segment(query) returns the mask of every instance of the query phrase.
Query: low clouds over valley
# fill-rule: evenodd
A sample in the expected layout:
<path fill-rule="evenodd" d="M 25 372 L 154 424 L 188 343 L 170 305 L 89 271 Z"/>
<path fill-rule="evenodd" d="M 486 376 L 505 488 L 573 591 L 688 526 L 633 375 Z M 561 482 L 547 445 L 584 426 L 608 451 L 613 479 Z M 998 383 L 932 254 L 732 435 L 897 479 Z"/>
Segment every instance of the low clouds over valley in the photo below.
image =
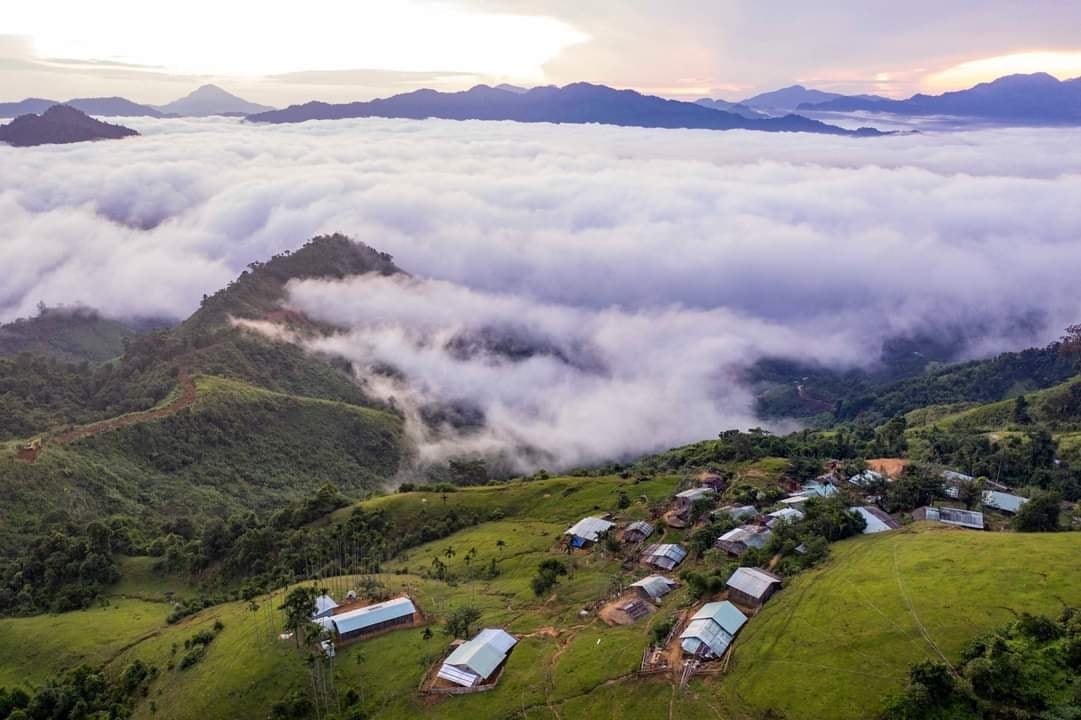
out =
<path fill-rule="evenodd" d="M 485 417 L 486 430 L 453 439 L 482 450 L 538 449 L 536 463 L 579 464 L 678 444 L 754 423 L 751 392 L 737 381 L 741 368 L 768 354 L 849 367 L 874 363 L 884 338 L 911 333 L 968 330 L 972 355 L 1048 341 L 1081 316 L 1076 270 L 1081 263 L 1081 132 L 1074 130 L 1001 130 L 857 140 L 819 136 L 469 122 L 368 120 L 267 127 L 220 119 L 126 122 L 145 136 L 120 142 L 21 150 L 0 146 L 0 216 L 4 216 L 0 319 L 31 315 L 36 304 L 84 303 L 116 316 L 185 316 L 250 262 L 298 246 L 317 233 L 341 232 L 391 254 L 413 277 L 295 283 L 289 302 L 318 318 L 353 329 L 318 343 L 318 349 L 343 355 L 405 408 L 465 401 Z M 415 427 L 424 453 L 444 455 L 444 441 Z M 369 371 L 386 365 L 401 371 L 394 377 Z"/>

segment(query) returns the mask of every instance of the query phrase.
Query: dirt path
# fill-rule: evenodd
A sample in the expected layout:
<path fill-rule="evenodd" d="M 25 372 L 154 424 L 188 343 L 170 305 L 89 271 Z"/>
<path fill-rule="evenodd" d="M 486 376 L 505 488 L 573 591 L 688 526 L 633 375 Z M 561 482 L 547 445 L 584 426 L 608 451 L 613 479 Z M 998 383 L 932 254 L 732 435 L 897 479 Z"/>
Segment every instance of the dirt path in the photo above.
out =
<path fill-rule="evenodd" d="M 165 406 L 145 411 L 135 412 L 78 427 L 50 438 L 47 444 L 64 445 L 103 433 L 167 417 L 193 405 L 196 399 L 196 387 L 186 368 L 181 367 L 178 372 L 178 380 L 181 390 L 179 396 L 173 401 Z"/>

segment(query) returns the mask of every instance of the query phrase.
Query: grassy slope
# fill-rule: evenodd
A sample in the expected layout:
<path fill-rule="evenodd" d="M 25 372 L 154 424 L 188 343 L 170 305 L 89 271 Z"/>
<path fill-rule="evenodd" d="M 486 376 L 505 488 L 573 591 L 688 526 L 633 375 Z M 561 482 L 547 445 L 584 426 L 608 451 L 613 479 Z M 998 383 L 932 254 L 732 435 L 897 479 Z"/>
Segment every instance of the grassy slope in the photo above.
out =
<path fill-rule="evenodd" d="M 360 493 L 377 487 L 395 473 L 401 453 L 401 424 L 399 418 L 381 411 L 330 401 L 284 395 L 223 378 L 199 377 L 196 405 L 171 417 L 106 433 L 62 447 L 48 446 L 34 465 L 15 461 L 13 452 L 0 452 L 0 490 L 9 501 L 0 506 L 0 527 L 15 533 L 45 506 L 83 522 L 105 514 L 123 513 L 152 519 L 168 513 L 205 514 L 209 511 L 224 514 L 240 509 L 272 509 L 285 499 L 306 495 L 325 482 L 334 482 L 346 492 Z"/>
<path fill-rule="evenodd" d="M 440 632 L 426 642 L 419 629 L 398 631 L 342 648 L 336 661 L 336 686 L 361 691 L 363 705 L 379 718 L 576 717 L 656 717 L 661 716 L 751 718 L 773 707 L 789 718 L 864 718 L 874 713 L 884 693 L 901 687 L 910 662 L 936 654 L 917 626 L 917 616 L 935 643 L 952 659 L 974 634 L 1011 618 L 1011 611 L 1053 612 L 1064 603 L 1081 604 L 1081 576 L 1076 571 L 1079 536 L 965 532 L 924 524 L 886 535 L 863 537 L 838 544 L 829 563 L 796 579 L 753 620 L 739 640 L 728 676 L 692 682 L 686 693 L 676 693 L 664 680 L 623 681 L 636 668 L 651 625 L 687 602 L 684 590 L 667 599 L 659 614 L 628 628 L 609 628 L 578 610 L 607 594 L 612 578 L 623 574 L 616 561 L 596 553 L 574 556 L 572 576 L 564 579 L 552 597 L 536 600 L 527 586 L 539 560 L 550 557 L 557 536 L 568 523 L 596 509 L 613 510 L 620 490 L 653 500 L 671 494 L 677 479 L 661 478 L 639 484 L 610 477 L 557 479 L 446 494 L 412 493 L 379 497 L 362 505 L 382 508 L 399 520 L 419 522 L 455 507 L 489 517 L 497 508 L 506 516 L 411 550 L 388 565 L 382 579 L 391 589 L 409 591 L 434 621 L 456 607 L 471 603 L 483 611 L 482 625 L 504 625 L 524 638 L 511 656 L 499 688 L 491 693 L 426 702 L 414 695 L 418 682 L 449 642 Z M 108 629 L 109 643 L 89 651 L 82 628 L 99 610 L 60 616 L 3 621 L 21 637 L 35 637 L 59 621 L 73 628 L 55 639 L 69 655 L 31 657 L 31 643 L 0 643 L 0 678 L 16 679 L 24 662 L 31 662 L 38 678 L 79 654 L 103 659 L 117 655 L 108 667 L 115 672 L 137 656 L 165 668 L 173 657 L 171 648 L 220 618 L 226 626 L 202 663 L 187 671 L 166 670 L 150 691 L 159 718 L 262 717 L 271 703 L 308 682 L 303 660 L 288 642 L 275 640 L 264 609 L 281 604 L 281 592 L 272 599 L 260 597 L 263 612 L 252 613 L 243 602 L 213 608 L 172 627 L 160 624 L 166 607 L 126 600 L 134 613 L 158 606 L 160 633 L 136 643 L 156 625 L 135 619 Z M 474 546 L 478 554 L 471 567 L 486 567 L 494 557 L 501 574 L 493 580 L 465 579 L 452 585 L 411 575 L 439 556 L 463 579 L 471 573 L 463 557 Z M 124 568 L 136 570 L 113 591 L 155 597 L 171 584 L 146 575 L 143 559 L 126 560 Z M 149 701 L 138 707 L 137 718 L 151 718 Z M 645 504 L 638 501 L 625 515 L 641 516 Z M 327 580 L 336 591 L 353 584 L 344 580 Z"/>
<path fill-rule="evenodd" d="M 1081 604 L 1081 574 L 1077 573 L 1081 536 L 1071 533 L 1044 535 L 972 532 L 922 524 L 899 532 L 863 537 L 836 545 L 829 564 L 797 578 L 751 622 L 738 640 L 729 675 L 717 687 L 727 701 L 753 711 L 778 710 L 789 720 L 870 717 L 879 707 L 884 694 L 902 687 L 909 664 L 924 658 L 938 658 L 937 648 L 953 661 L 974 635 L 1014 618 L 1014 612 L 1057 613 L 1064 604 Z"/>

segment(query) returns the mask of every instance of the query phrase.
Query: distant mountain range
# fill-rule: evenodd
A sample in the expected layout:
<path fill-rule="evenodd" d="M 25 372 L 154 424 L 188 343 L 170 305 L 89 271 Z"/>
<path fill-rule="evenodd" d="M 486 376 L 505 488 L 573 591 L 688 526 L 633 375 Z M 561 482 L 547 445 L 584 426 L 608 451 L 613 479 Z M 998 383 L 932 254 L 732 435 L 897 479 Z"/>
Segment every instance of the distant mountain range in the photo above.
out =
<path fill-rule="evenodd" d="M 1005 123 L 1018 122 L 1045 124 L 1081 124 L 1081 77 L 1063 82 L 1045 73 L 1036 74 L 1008 76 L 961 91 L 950 92 L 935 96 L 918 94 L 906 100 L 858 97 L 843 97 L 816 104 L 800 104 L 799 109 L 807 111 L 830 112 L 876 112 L 912 116 L 933 116 L 937 115 L 967 117 Z"/>
<path fill-rule="evenodd" d="M 135 130 L 121 126 L 106 123 L 95 119 L 77 109 L 64 105 L 53 105 L 39 115 L 29 114 L 18 117 L 6 125 L 0 127 L 0 142 L 5 142 L 14 146 L 24 147 L 48 144 L 64 144 L 103 139 L 116 139 L 139 135 Z"/>
<path fill-rule="evenodd" d="M 214 85 L 204 85 L 186 96 L 162 106 L 155 106 L 140 104 L 121 97 L 79 98 L 63 102 L 39 98 L 29 98 L 18 102 L 0 103 L 0 117 L 16 117 L 28 114 L 39 114 L 53 106 L 63 104 L 93 116 L 104 117 L 202 117 L 216 115 L 242 116 L 270 111 L 272 107 L 249 102 Z"/>
<path fill-rule="evenodd" d="M 250 102 L 228 92 L 217 86 L 208 84 L 201 87 L 184 97 L 163 106 L 158 106 L 157 110 L 166 115 L 193 117 L 202 117 L 220 115 L 241 116 L 272 111 L 273 107 Z"/>
<path fill-rule="evenodd" d="M 339 104 L 312 102 L 276 111 L 248 116 L 250 121 L 272 123 L 293 123 L 306 121 L 372 117 L 424 119 L 435 118 L 462 120 L 504 120 L 521 122 L 592 123 L 622 126 L 724 130 L 739 129 L 780 132 L 804 132 L 840 135 L 880 135 L 879 131 L 868 128 L 851 131 L 797 115 L 753 120 L 731 112 L 712 109 L 693 103 L 665 99 L 628 90 L 618 90 L 602 85 L 576 83 L 562 87 L 538 87 L 524 92 L 512 91 L 481 85 L 466 91 L 449 93 L 425 89 L 377 100 Z"/>
<path fill-rule="evenodd" d="M 742 103 L 731 102 L 720 99 L 703 98 L 695 101 L 695 104 L 715 110 L 733 113 L 749 119 L 764 119 L 770 117 L 770 115 L 758 111 Z"/>

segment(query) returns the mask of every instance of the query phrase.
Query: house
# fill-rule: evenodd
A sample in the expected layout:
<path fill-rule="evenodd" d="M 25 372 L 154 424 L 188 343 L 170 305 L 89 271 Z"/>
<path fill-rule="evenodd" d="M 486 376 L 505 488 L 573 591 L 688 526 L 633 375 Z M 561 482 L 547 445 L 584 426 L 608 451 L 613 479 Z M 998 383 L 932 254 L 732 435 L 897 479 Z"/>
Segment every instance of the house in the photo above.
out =
<path fill-rule="evenodd" d="M 848 480 L 849 484 L 859 487 L 866 487 L 885 480 L 885 476 L 882 474 L 873 470 L 867 469 L 860 473 L 851 476 Z"/>
<path fill-rule="evenodd" d="M 395 599 L 334 615 L 329 617 L 335 633 L 342 642 L 362 637 L 395 627 L 412 625 L 417 611 L 412 601 L 407 597 L 400 597 Z"/>
<path fill-rule="evenodd" d="M 633 590 L 644 600 L 655 603 L 659 603 L 662 598 L 673 590 L 678 587 L 678 583 L 670 579 L 660 575 L 650 575 L 630 585 Z"/>
<path fill-rule="evenodd" d="M 851 508 L 852 511 L 861 515 L 866 522 L 866 526 L 862 532 L 865 534 L 874 534 L 900 528 L 900 525 L 888 514 L 876 507 L 868 506 Z"/>
<path fill-rule="evenodd" d="M 333 612 L 339 606 L 330 596 L 324 593 L 318 596 L 315 600 L 312 618 L 315 619 L 331 616 Z"/>
<path fill-rule="evenodd" d="M 675 544 L 655 544 L 646 548 L 642 556 L 642 561 L 647 564 L 666 570 L 671 570 L 683 561 L 687 554 L 686 550 L 680 546 Z"/>
<path fill-rule="evenodd" d="M 984 529 L 984 518 L 981 512 L 954 508 L 938 507 L 923 507 L 915 510 L 912 514 L 915 520 L 935 521 L 966 528 L 980 530 Z"/>
<path fill-rule="evenodd" d="M 803 484 L 802 491 L 798 494 L 810 497 L 829 497 L 839 494 L 838 490 L 833 484 L 826 482 L 813 481 Z"/>
<path fill-rule="evenodd" d="M 1009 514 L 1016 514 L 1027 501 L 1028 503 L 1028 498 L 1023 497 L 1004 492 L 991 490 L 993 491 L 984 491 L 982 501 L 984 506 Z"/>
<path fill-rule="evenodd" d="M 715 547 L 735 556 L 741 555 L 750 548 L 762 548 L 768 543 L 772 534 L 768 527 L 755 525 L 745 525 L 734 529 L 722 535 L 715 543 Z"/>
<path fill-rule="evenodd" d="M 702 486 L 710 489 L 716 493 L 722 493 L 727 489 L 728 481 L 719 475 L 713 474 L 709 474 L 701 477 L 699 481 Z"/>
<path fill-rule="evenodd" d="M 734 605 L 727 601 L 707 603 L 694 615 L 680 636 L 682 650 L 685 654 L 704 659 L 713 659 L 721 657 L 728 649 L 741 627 L 746 623 L 746 616 Z"/>
<path fill-rule="evenodd" d="M 680 492 L 675 495 L 676 504 L 676 508 L 680 513 L 684 513 L 688 512 L 696 501 L 704 499 L 710 499 L 715 495 L 715 491 L 708 487 L 699 487 Z"/>
<path fill-rule="evenodd" d="M 787 507 L 767 514 L 766 525 L 771 528 L 779 522 L 783 522 L 794 523 L 802 520 L 805 516 L 803 512 L 793 507 Z"/>
<path fill-rule="evenodd" d="M 748 607 L 758 607 L 765 603 L 774 592 L 780 588 L 782 582 L 781 578 L 765 570 L 754 568 L 741 567 L 736 570 L 727 581 L 729 599 Z"/>
<path fill-rule="evenodd" d="M 746 519 L 752 519 L 758 516 L 758 511 L 754 506 L 750 505 L 738 506 L 731 505 L 720 508 L 711 514 L 715 517 L 726 516 L 737 522 Z"/>
<path fill-rule="evenodd" d="M 595 543 L 615 525 L 611 522 L 597 517 L 586 517 L 579 521 L 563 534 L 571 536 L 570 543 L 572 547 L 579 548 L 587 547 Z"/>
<path fill-rule="evenodd" d="M 502 629 L 487 628 L 481 631 L 470 640 L 459 645 L 444 661 L 438 673 L 438 677 L 463 687 L 474 687 L 483 683 L 494 675 L 518 641 Z"/>
<path fill-rule="evenodd" d="M 624 530 L 622 534 L 622 541 L 626 543 L 637 543 L 642 541 L 649 537 L 654 531 L 653 525 L 645 521 L 637 521 L 629 524 Z"/>

